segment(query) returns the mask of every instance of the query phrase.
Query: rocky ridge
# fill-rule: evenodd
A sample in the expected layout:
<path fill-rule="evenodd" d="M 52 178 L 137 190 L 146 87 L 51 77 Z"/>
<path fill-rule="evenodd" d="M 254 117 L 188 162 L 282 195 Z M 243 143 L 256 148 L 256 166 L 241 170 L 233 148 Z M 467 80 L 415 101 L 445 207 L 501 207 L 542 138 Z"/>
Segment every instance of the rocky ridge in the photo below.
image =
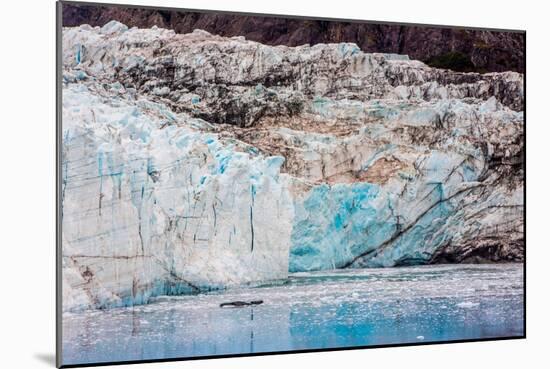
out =
<path fill-rule="evenodd" d="M 413 59 L 422 61 L 433 67 L 441 67 L 464 72 L 499 72 L 512 71 L 525 73 L 525 34 L 521 32 L 484 30 L 452 27 L 402 25 L 357 21 L 319 20 L 247 14 L 235 14 L 219 12 L 181 11 L 158 9 L 147 9 L 113 6 L 87 6 L 83 4 L 63 4 L 63 26 L 77 26 L 84 24 L 101 27 L 113 19 L 132 27 L 149 28 L 156 26 L 184 34 L 200 29 L 226 37 L 243 36 L 247 39 L 269 45 L 299 46 L 307 44 L 350 42 L 357 45 L 364 52 L 382 52 L 408 55 Z"/>

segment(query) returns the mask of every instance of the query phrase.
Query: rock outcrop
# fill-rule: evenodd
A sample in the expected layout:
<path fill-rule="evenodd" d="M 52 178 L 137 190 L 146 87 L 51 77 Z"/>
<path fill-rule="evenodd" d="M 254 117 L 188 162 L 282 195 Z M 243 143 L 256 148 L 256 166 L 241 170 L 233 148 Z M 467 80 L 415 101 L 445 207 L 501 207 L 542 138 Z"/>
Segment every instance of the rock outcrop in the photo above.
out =
<path fill-rule="evenodd" d="M 63 29 L 63 262 L 65 310 L 146 303 L 152 295 L 190 293 L 233 285 L 261 283 L 286 277 L 288 272 L 351 267 L 379 267 L 446 262 L 485 262 L 522 261 L 524 247 L 523 223 L 524 179 L 523 75 L 515 72 L 479 74 L 436 69 L 402 55 L 364 53 L 354 44 L 347 43 L 292 47 L 269 46 L 239 37 L 226 38 L 198 30 L 186 35 L 155 27 L 148 29 L 130 28 L 113 20 L 102 27 L 83 26 Z"/>

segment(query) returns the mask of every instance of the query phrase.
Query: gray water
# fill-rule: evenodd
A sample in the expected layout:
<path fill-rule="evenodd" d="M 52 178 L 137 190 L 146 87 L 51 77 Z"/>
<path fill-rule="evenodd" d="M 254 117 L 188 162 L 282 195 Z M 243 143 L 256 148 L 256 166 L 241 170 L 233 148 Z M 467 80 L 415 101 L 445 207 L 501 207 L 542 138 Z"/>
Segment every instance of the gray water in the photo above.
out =
<path fill-rule="evenodd" d="M 504 265 L 454 265 L 377 269 L 343 270 L 292 274 L 288 280 L 252 288 L 241 288 L 194 296 L 160 297 L 152 304 L 127 308 L 63 314 L 63 365 L 71 364 L 187 357 L 375 345 L 519 336 L 523 336 L 523 264 L 508 264 Z M 239 308 L 219 308 L 221 302 L 263 300 L 263 305 Z"/>

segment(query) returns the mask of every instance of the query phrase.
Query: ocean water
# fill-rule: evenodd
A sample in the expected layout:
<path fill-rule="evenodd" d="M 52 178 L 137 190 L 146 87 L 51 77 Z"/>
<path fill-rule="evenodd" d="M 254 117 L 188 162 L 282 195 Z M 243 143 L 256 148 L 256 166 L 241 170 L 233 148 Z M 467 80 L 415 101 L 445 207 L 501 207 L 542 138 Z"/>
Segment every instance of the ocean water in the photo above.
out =
<path fill-rule="evenodd" d="M 135 307 L 77 313 L 64 313 L 63 318 L 63 365 L 115 361 L 142 360 L 342 347 L 503 337 L 523 335 L 523 264 L 502 265 L 453 265 L 329 271 L 292 274 L 289 279 L 251 288 L 238 288 L 195 296 L 161 297 L 151 304 Z M 219 308 L 220 302 L 262 300 L 264 304 L 239 308 Z"/>

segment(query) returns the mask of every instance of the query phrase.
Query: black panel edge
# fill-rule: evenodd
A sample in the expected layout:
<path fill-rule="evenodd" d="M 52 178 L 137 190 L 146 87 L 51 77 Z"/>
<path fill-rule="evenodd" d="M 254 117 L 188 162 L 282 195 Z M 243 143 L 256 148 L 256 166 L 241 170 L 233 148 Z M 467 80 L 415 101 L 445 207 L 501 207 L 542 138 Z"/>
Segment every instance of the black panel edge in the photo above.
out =
<path fill-rule="evenodd" d="M 61 178 L 62 172 L 61 163 L 62 117 L 62 44 L 61 40 L 62 36 L 62 12 L 63 4 L 60 2 L 56 2 L 56 56 L 55 65 L 56 71 L 55 75 L 56 81 L 56 143 L 55 147 L 56 153 L 56 215 L 56 234 L 55 238 L 56 246 L 56 317 L 55 321 L 56 327 L 56 367 L 61 367 L 62 363 L 62 267 L 62 250 L 61 209 L 62 205 L 61 200 Z"/>

